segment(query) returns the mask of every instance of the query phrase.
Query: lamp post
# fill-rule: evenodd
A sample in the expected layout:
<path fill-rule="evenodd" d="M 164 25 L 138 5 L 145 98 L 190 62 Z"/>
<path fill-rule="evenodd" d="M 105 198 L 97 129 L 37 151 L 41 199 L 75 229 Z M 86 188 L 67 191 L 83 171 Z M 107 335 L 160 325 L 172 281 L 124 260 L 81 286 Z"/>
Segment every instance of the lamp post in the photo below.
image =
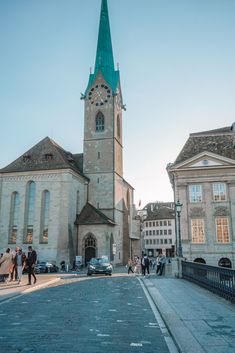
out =
<path fill-rule="evenodd" d="M 181 234 L 180 219 L 182 207 L 183 206 L 180 202 L 179 199 L 175 205 L 175 208 L 177 213 L 178 223 L 177 221 L 178 225 L 178 255 L 179 257 L 183 257 L 182 249 Z"/>

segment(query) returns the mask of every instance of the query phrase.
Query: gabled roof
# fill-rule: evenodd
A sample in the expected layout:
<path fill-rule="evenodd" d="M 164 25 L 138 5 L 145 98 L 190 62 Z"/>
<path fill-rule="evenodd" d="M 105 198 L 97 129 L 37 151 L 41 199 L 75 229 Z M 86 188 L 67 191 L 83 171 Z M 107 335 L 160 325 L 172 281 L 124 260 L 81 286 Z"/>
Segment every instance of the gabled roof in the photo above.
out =
<path fill-rule="evenodd" d="M 190 135 L 183 148 L 176 159 L 173 165 L 183 162 L 203 152 L 210 152 L 216 155 L 229 158 L 235 160 L 235 132 L 233 126 L 231 127 L 226 127 L 219 129 L 190 134 Z"/>
<path fill-rule="evenodd" d="M 107 0 L 102 0 L 100 16 L 99 32 L 98 37 L 97 49 L 96 54 L 95 69 L 93 74 L 90 74 L 88 85 L 86 90 L 85 95 L 95 80 L 99 72 L 101 72 L 104 78 L 108 85 L 112 88 L 113 92 L 115 92 L 117 88 L 120 79 L 119 70 L 115 71 L 112 44 L 110 28 L 108 11 L 108 7 Z"/>
<path fill-rule="evenodd" d="M 102 212 L 89 203 L 87 203 L 84 207 L 81 212 L 77 217 L 75 224 L 82 225 L 89 225 L 93 224 L 97 225 L 106 224 L 113 226 L 115 225 L 115 222 L 102 213 Z"/>
<path fill-rule="evenodd" d="M 149 212 L 145 221 L 156 220 L 171 219 L 175 218 L 175 211 L 172 209 L 167 207 L 163 207 L 158 209 L 153 211 L 154 212 Z"/>
<path fill-rule="evenodd" d="M 82 174 L 83 168 L 83 154 L 78 154 L 74 155 L 70 152 L 66 151 L 61 147 L 54 141 L 48 137 L 46 137 L 17 159 L 13 162 L 4 168 L 0 169 L 0 173 L 23 172 L 44 170 L 65 169 L 70 168 L 84 177 L 86 177 Z"/>

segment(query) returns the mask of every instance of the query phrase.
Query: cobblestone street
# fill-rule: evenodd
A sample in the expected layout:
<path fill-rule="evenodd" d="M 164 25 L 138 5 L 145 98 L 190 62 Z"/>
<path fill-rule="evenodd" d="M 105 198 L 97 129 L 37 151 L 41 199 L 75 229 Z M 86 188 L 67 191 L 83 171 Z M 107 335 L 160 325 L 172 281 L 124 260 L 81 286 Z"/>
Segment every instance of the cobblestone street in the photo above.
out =
<path fill-rule="evenodd" d="M 166 342 L 139 281 L 134 277 L 119 277 L 110 278 L 104 277 L 96 277 L 79 279 L 75 278 L 66 279 L 61 282 L 48 288 L 24 295 L 4 303 L 0 307 L 0 318 L 1 322 L 0 341 L 0 353 L 35 353 L 56 352 L 103 353 L 108 352 L 117 353 L 122 352 L 165 353 L 169 352 Z"/>

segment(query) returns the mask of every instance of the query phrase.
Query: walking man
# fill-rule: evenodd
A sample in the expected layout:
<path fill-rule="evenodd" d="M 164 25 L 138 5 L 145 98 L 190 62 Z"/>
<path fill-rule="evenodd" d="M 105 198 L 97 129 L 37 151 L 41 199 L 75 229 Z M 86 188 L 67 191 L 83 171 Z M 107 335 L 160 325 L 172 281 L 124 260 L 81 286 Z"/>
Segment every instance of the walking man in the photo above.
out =
<path fill-rule="evenodd" d="M 34 270 L 36 262 L 37 262 L 37 254 L 35 250 L 33 250 L 32 246 L 28 246 L 28 255 L 26 263 L 27 264 L 28 274 L 28 285 L 31 285 L 31 276 L 33 276 L 34 280 L 34 284 L 35 284 L 37 280 L 35 274 Z"/>

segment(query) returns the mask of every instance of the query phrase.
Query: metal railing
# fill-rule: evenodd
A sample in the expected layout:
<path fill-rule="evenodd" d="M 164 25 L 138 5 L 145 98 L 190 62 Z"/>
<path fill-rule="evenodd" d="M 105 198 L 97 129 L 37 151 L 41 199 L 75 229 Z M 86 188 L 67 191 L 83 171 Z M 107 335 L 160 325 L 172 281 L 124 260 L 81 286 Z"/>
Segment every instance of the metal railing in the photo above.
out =
<path fill-rule="evenodd" d="M 200 285 L 234 303 L 235 301 L 235 270 L 227 268 L 208 265 L 194 262 L 182 261 L 182 277 L 195 283 Z"/>

